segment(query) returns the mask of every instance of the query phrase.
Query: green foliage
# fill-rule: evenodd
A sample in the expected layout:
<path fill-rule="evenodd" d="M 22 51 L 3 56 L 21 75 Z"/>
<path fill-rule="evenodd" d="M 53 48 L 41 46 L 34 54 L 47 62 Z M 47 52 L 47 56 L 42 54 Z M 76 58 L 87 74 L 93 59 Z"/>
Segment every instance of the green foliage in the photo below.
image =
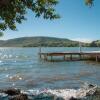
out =
<path fill-rule="evenodd" d="M 96 40 L 98 41 L 93 41 L 90 45 L 90 46 L 95 47 L 100 47 L 100 40 Z"/>
<path fill-rule="evenodd" d="M 95 0 L 85 0 L 85 3 L 86 5 L 91 7 L 93 5 L 93 1 Z"/>
<path fill-rule="evenodd" d="M 8 28 L 12 30 L 16 30 L 16 23 L 17 23 L 21 24 L 23 20 L 27 19 L 25 17 L 26 12 L 27 14 L 28 9 L 29 9 L 33 12 L 35 13 L 35 17 L 38 17 L 43 16 L 44 19 L 54 19 L 59 18 L 59 15 L 55 13 L 55 11 L 54 7 L 58 2 L 58 0 L 0 0 L 0 31 L 3 31 L 7 29 Z"/>

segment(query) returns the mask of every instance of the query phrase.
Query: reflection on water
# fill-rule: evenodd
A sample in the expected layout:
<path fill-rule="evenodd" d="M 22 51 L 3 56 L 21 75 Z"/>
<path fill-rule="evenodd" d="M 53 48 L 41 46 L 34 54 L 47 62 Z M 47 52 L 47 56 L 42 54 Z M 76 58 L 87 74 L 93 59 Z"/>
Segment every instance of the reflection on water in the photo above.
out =
<path fill-rule="evenodd" d="M 100 63 L 92 62 L 79 61 L 73 62 L 48 62 L 40 61 L 38 58 L 38 48 L 0 48 L 0 88 L 7 87 L 12 87 L 12 86 L 25 89 L 34 88 L 78 88 L 83 82 L 87 81 L 100 85 Z M 78 48 L 43 48 L 42 51 L 45 52 L 50 52 L 55 51 L 53 52 L 73 51 L 77 51 L 80 49 Z M 84 51 L 91 50 L 100 50 L 97 48 L 83 48 Z"/>

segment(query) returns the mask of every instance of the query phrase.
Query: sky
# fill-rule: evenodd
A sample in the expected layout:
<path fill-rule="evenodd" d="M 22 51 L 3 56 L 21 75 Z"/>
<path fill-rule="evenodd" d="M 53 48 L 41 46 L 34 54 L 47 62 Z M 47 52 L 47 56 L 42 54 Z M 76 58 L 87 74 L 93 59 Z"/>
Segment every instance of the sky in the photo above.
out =
<path fill-rule="evenodd" d="M 95 40 L 100 39 L 100 0 L 94 0 L 94 6 L 90 8 L 88 7 L 84 4 L 84 0 L 59 0 L 59 4 L 56 6 L 56 10 L 58 14 L 59 13 L 61 17 L 62 18 L 58 19 L 52 21 L 43 19 L 44 18 L 35 18 L 35 14 L 30 11 L 29 10 L 26 16 L 27 20 L 28 21 L 25 21 L 21 24 L 17 24 L 17 31 L 8 30 L 3 32 L 5 33 L 3 37 L 0 37 L 1 40 L 11 39 L 14 38 L 22 37 L 39 36 L 46 36 L 62 38 L 68 38 L 68 39 L 84 41 L 88 42 L 92 40 Z"/>

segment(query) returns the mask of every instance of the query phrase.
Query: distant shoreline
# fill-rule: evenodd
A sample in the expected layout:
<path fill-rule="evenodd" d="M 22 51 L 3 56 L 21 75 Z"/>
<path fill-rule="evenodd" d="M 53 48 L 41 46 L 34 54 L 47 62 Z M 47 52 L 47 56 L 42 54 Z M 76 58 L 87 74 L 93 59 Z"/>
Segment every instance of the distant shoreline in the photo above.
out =
<path fill-rule="evenodd" d="M 6 40 L 0 40 L 0 47 L 41 47 L 39 46 L 44 47 L 79 47 L 80 44 L 82 47 L 100 47 L 100 40 L 94 41 L 90 43 L 86 43 L 77 41 L 75 41 L 68 39 L 61 38 L 49 37 L 21 37 L 23 38 L 18 38 Z"/>

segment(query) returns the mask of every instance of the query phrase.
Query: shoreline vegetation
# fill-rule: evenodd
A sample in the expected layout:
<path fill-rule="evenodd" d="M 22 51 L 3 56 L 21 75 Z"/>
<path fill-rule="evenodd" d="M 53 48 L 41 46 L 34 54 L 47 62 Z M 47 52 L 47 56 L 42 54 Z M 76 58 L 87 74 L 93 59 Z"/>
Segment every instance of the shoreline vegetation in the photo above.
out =
<path fill-rule="evenodd" d="M 25 37 L 12 39 L 6 40 L 0 40 L 0 47 L 41 47 L 39 46 L 44 47 L 79 47 L 79 41 L 75 41 L 68 39 L 62 38 L 48 37 L 43 37 L 39 36 L 41 37 Z M 80 42 L 82 47 L 100 47 L 100 40 L 95 40 L 97 41 L 93 41 L 90 43 L 88 43 Z"/>

